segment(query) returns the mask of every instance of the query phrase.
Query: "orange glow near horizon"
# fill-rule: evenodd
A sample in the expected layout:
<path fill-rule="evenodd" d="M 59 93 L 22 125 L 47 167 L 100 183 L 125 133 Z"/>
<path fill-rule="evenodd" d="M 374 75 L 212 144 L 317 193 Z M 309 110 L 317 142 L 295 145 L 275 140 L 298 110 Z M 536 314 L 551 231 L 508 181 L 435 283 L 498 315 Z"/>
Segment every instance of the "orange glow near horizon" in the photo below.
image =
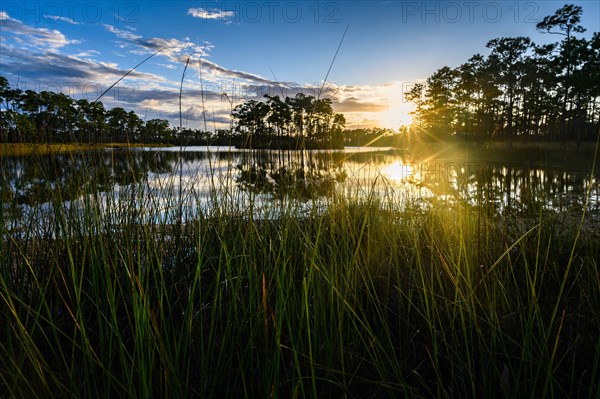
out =
<path fill-rule="evenodd" d="M 379 120 L 382 128 L 389 128 L 395 130 L 402 126 L 410 126 L 412 122 L 412 116 L 404 111 L 396 112 L 392 110 L 388 112 L 384 112 Z"/>
<path fill-rule="evenodd" d="M 402 126 L 410 126 L 412 122 L 412 117 L 409 112 L 411 111 L 403 104 L 399 105 L 390 106 L 388 110 L 381 112 L 381 115 L 379 119 L 382 128 L 389 128 L 395 130 Z"/>

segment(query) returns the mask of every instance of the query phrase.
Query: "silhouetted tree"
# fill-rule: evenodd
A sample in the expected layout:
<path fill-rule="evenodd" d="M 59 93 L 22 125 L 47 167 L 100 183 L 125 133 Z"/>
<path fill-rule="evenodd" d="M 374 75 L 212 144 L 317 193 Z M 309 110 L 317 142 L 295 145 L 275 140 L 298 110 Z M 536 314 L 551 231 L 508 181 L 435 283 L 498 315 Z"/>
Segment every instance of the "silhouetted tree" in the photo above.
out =
<path fill-rule="evenodd" d="M 312 112 L 314 108 L 314 96 L 307 96 L 303 93 L 297 93 L 295 97 L 291 98 L 286 98 L 286 103 L 292 108 L 292 118 L 296 133 L 301 139 L 305 138 L 305 128 L 308 124 L 308 129 L 310 130 Z"/>
<path fill-rule="evenodd" d="M 106 113 L 104 106 L 101 102 L 90 102 L 86 99 L 81 99 L 76 102 L 77 106 L 77 123 L 79 131 L 78 138 L 81 141 L 86 141 L 90 143 L 101 142 L 103 141 L 106 128 Z"/>
<path fill-rule="evenodd" d="M 250 100 L 237 106 L 233 110 L 232 115 L 238 122 L 235 130 L 241 133 L 244 145 L 252 145 L 252 141 L 255 137 L 260 138 L 266 133 L 266 126 L 265 119 L 269 112 L 269 106 L 262 102 L 254 100 Z"/>
<path fill-rule="evenodd" d="M 582 8 L 571 4 L 567 4 L 556 11 L 553 15 L 544 17 L 542 21 L 537 24 L 536 27 L 540 31 L 548 33 L 561 35 L 565 37 L 561 43 L 560 55 L 556 60 L 561 71 L 560 80 L 562 88 L 561 133 L 565 140 L 567 137 L 567 121 L 570 105 L 570 92 L 573 85 L 572 78 L 572 72 L 577 60 L 576 52 L 578 46 L 572 39 L 572 33 L 585 33 L 585 29 L 579 24 L 581 19 Z"/>
<path fill-rule="evenodd" d="M 423 118 L 425 109 L 424 103 L 424 95 L 425 85 L 420 83 L 416 83 L 405 95 L 405 100 L 414 103 L 416 107 L 416 109 L 410 113 L 413 117 L 413 125 L 418 127 L 420 131 L 426 129 L 425 122 Z"/>
<path fill-rule="evenodd" d="M 275 127 L 277 134 L 280 138 L 282 137 L 284 132 L 287 131 L 290 124 L 292 120 L 292 111 L 289 104 L 286 102 L 281 100 L 279 96 L 271 96 L 267 94 L 264 98 L 267 98 L 267 104 L 269 107 L 269 113 L 267 119 L 268 122 Z"/>
<path fill-rule="evenodd" d="M 506 117 L 507 132 L 509 140 L 509 145 L 512 146 L 513 136 L 513 121 L 515 113 L 515 101 L 525 73 L 525 64 L 526 54 L 532 45 L 531 39 L 524 37 L 517 37 L 515 38 L 504 38 L 494 39 L 487 43 L 487 47 L 492 49 L 490 56 L 491 62 L 496 64 L 499 68 L 498 82 L 504 86 Z"/>
<path fill-rule="evenodd" d="M 169 143 L 172 139 L 172 131 L 167 120 L 163 119 L 152 119 L 147 121 L 143 130 L 141 141 L 151 143 Z"/>
<path fill-rule="evenodd" d="M 479 142 L 485 139 L 490 139 L 498 132 L 503 133 L 511 144 L 515 135 L 554 137 L 558 133 L 564 139 L 576 139 L 578 143 L 592 131 L 599 118 L 598 105 L 600 87 L 599 36 L 595 32 L 591 41 L 574 37 L 574 33 L 581 33 L 586 30 L 579 24 L 582 11 L 580 6 L 566 5 L 552 15 L 546 17 L 536 26 L 539 31 L 564 36 L 563 42 L 538 46 L 526 37 L 500 38 L 489 41 L 490 53 L 487 57 L 477 54 L 456 69 L 442 67 L 427 79 L 427 87 L 418 85 L 405 95 L 406 100 L 414 102 L 417 108 L 413 113 L 413 127 L 417 127 L 421 136 L 439 138 L 462 134 L 470 136 Z"/>

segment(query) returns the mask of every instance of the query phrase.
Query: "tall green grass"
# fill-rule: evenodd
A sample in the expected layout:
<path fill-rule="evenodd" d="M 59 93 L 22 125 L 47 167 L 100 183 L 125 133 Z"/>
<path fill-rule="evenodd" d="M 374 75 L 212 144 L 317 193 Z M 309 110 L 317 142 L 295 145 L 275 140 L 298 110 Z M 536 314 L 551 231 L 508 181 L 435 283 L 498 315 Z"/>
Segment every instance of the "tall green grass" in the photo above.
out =
<path fill-rule="evenodd" d="M 427 209 L 398 202 L 395 196 L 376 194 L 373 187 L 352 195 L 339 192 L 307 214 L 305 206 L 283 201 L 239 207 L 237 188 L 215 180 L 212 212 L 197 208 L 193 218 L 181 218 L 179 203 L 171 204 L 152 224 L 140 217 L 140 211 L 161 207 L 162 201 L 144 184 L 127 194 L 107 193 L 103 202 L 95 191 L 83 192 L 79 206 L 65 206 L 60 189 L 55 190 L 42 226 L 42 207 L 31 209 L 29 218 L 18 214 L 13 197 L 1 192 L 3 229 L 0 253 L 0 397 L 140 397 L 347 397 L 351 398 L 410 397 L 600 397 L 600 312 L 599 231 L 587 219 L 581 225 L 569 215 L 537 215 L 501 220 L 464 204 L 435 203 Z M 19 216 L 22 229 L 10 228 Z M 106 218 L 106 210 L 119 218 Z M 218 204 L 218 198 L 232 199 Z"/>

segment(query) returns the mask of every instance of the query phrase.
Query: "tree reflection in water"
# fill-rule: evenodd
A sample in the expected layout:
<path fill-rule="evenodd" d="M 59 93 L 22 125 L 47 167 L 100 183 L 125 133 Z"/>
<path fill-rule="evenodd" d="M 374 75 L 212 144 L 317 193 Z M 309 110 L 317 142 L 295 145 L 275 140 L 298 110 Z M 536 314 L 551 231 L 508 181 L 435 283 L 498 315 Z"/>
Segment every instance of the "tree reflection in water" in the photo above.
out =
<path fill-rule="evenodd" d="M 22 208 L 59 200 L 66 202 L 79 199 L 86 195 L 127 196 L 127 201 L 142 202 L 131 206 L 142 208 L 148 203 L 158 210 L 160 203 L 179 204 L 179 183 L 183 190 L 182 199 L 192 216 L 204 207 L 232 205 L 222 201 L 251 201 L 291 200 L 306 201 L 331 197 L 338 189 L 350 193 L 366 193 L 417 198 L 421 203 L 460 202 L 477 207 L 491 215 L 534 214 L 544 211 L 559 212 L 582 209 L 589 188 L 591 192 L 589 210 L 597 213 L 600 206 L 598 180 L 592 180 L 590 188 L 589 170 L 558 162 L 551 164 L 534 160 L 520 161 L 515 160 L 489 163 L 475 161 L 465 162 L 458 159 L 425 159 L 383 152 L 353 153 L 337 151 L 220 151 L 205 147 L 178 151 L 172 149 L 120 150 L 91 151 L 79 153 L 10 157 L 0 157 L 1 174 L 0 195 L 3 210 L 14 214 Z M 183 164 L 183 180 L 179 180 L 179 161 Z M 236 190 L 247 195 L 231 195 Z M 237 204 L 242 210 L 245 204 Z"/>
<path fill-rule="evenodd" d="M 236 167 L 239 171 L 236 181 L 240 188 L 253 193 L 266 194 L 278 199 L 290 198 L 304 201 L 332 195 L 336 187 L 336 183 L 343 183 L 346 178 L 346 174 L 341 164 L 336 162 L 333 156 L 317 156 L 313 153 L 304 154 L 291 151 L 253 153 L 248 157 L 243 157 Z"/>

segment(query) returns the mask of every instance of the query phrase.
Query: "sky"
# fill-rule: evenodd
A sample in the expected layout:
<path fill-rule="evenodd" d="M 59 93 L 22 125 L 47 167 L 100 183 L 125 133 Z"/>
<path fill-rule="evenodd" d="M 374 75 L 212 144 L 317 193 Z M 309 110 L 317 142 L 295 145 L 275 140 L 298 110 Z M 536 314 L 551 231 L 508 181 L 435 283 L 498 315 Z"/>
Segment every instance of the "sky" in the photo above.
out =
<path fill-rule="evenodd" d="M 499 37 L 527 36 L 539 44 L 559 41 L 562 37 L 536 31 L 535 24 L 564 5 L 565 1 L 206 1 L 4 1 L 0 3 L 0 75 L 6 77 L 13 88 L 54 91 L 93 101 L 135 66 L 146 60 L 101 97 L 106 108 L 119 107 L 134 111 L 145 120 L 156 118 L 168 119 L 171 125 L 210 130 L 229 127 L 231 109 L 245 100 L 262 98 L 263 94 L 292 96 L 299 92 L 332 99 L 334 110 L 345 115 L 348 128 L 381 127 L 395 129 L 410 122 L 411 104 L 404 101 L 404 93 L 443 66 L 457 67 L 477 52 L 487 56 L 486 42 Z M 582 25 L 588 30 L 580 36 L 588 38 L 600 29 L 600 1 L 571 1 L 583 8 Z M 179 111 L 179 94 L 183 76 L 181 118 Z"/>

